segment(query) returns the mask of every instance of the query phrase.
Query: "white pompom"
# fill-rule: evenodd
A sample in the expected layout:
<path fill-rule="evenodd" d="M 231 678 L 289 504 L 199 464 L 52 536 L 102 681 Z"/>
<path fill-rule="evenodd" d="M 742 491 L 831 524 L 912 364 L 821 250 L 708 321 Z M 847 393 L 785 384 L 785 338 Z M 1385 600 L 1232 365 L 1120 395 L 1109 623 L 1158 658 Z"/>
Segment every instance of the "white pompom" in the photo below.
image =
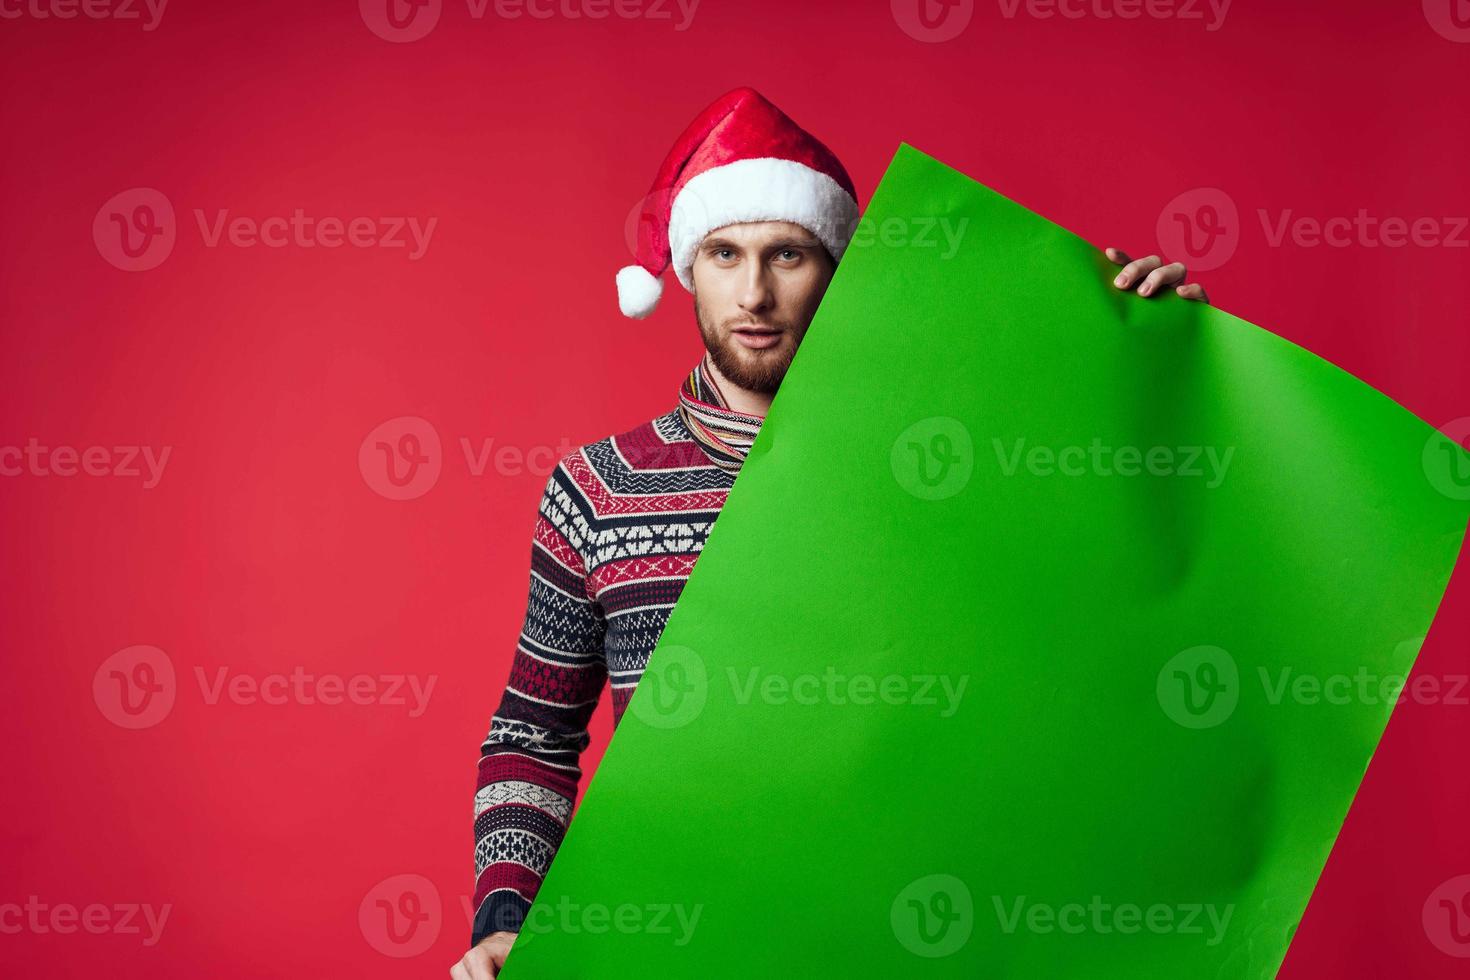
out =
<path fill-rule="evenodd" d="M 639 319 L 645 318 L 653 313 L 659 302 L 663 288 L 661 279 L 654 276 L 641 266 L 636 264 L 620 269 L 616 276 L 619 304 L 622 313 L 626 316 Z"/>

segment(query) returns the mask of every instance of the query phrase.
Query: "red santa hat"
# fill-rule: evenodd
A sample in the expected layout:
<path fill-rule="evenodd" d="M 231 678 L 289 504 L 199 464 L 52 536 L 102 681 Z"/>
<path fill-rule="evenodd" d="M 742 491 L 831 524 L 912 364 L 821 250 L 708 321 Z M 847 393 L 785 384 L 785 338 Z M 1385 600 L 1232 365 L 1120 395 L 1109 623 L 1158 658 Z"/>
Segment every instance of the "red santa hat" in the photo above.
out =
<path fill-rule="evenodd" d="M 693 292 L 691 269 L 700 242 L 711 231 L 739 222 L 788 221 L 801 225 L 817 237 L 836 261 L 840 259 L 856 228 L 859 212 L 853 182 L 834 154 L 755 90 L 746 86 L 727 93 L 704 110 L 681 135 L 665 159 L 640 212 L 635 257 L 638 263 L 621 269 L 616 276 L 620 309 L 628 317 L 645 318 L 655 310 L 662 293 L 661 273 L 671 264 L 682 286 Z"/>

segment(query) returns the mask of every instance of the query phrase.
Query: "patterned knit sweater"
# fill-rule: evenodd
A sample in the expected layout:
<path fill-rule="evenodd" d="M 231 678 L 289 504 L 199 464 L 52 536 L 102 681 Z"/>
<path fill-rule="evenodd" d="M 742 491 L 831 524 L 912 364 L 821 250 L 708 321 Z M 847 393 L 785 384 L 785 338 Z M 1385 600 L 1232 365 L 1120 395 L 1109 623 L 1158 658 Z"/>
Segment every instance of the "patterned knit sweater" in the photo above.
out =
<path fill-rule="evenodd" d="M 475 804 L 475 906 L 472 945 L 496 930 L 518 931 L 567 829 L 581 776 L 579 757 L 588 744 L 587 724 L 609 679 L 615 726 L 621 718 L 763 421 L 731 410 L 712 376 L 708 353 L 680 385 L 677 409 L 630 430 L 581 447 L 558 462 L 541 498 L 532 547 L 529 601 L 506 688 L 481 748 Z"/>

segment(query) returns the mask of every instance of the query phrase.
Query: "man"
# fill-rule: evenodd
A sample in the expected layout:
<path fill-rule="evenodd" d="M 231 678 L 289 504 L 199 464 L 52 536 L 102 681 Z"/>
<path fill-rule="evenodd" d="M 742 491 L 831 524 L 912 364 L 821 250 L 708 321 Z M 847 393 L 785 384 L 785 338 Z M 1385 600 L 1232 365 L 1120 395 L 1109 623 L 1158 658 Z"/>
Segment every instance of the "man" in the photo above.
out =
<path fill-rule="evenodd" d="M 482 750 L 475 807 L 476 882 L 472 949 L 450 970 L 454 980 L 485 980 L 498 974 L 568 825 L 581 775 L 578 758 L 588 743 L 587 723 L 609 679 L 615 723 L 620 719 L 852 234 L 859 215 L 852 180 L 833 154 L 754 90 L 741 87 L 713 103 L 684 132 L 661 166 L 640 221 L 637 263 L 617 273 L 621 311 L 636 318 L 650 315 L 660 298 L 659 276 L 670 264 L 695 301 L 695 315 L 707 351 L 680 386 L 675 410 L 628 431 L 582 447 L 559 461 L 542 495 L 532 551 L 529 603 L 509 679 Z M 1107 256 L 1122 267 L 1114 286 L 1156 296 L 1172 285 L 1185 298 L 1208 301 L 1198 284 L 1183 285 L 1185 267 L 1151 257 L 1134 262 L 1114 248 Z"/>

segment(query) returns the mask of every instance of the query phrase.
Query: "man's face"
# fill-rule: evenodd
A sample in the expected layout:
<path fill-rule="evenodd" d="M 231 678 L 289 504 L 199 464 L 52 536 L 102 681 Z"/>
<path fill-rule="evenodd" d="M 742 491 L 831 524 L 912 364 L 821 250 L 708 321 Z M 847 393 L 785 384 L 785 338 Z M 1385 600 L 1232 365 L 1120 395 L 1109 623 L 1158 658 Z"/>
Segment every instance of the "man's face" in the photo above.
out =
<path fill-rule="evenodd" d="M 701 243 L 692 266 L 696 316 L 704 343 L 721 374 L 732 383 L 750 391 L 774 395 L 786 372 L 835 271 L 835 262 L 815 235 L 795 223 L 776 221 L 732 224 L 709 233 Z"/>

